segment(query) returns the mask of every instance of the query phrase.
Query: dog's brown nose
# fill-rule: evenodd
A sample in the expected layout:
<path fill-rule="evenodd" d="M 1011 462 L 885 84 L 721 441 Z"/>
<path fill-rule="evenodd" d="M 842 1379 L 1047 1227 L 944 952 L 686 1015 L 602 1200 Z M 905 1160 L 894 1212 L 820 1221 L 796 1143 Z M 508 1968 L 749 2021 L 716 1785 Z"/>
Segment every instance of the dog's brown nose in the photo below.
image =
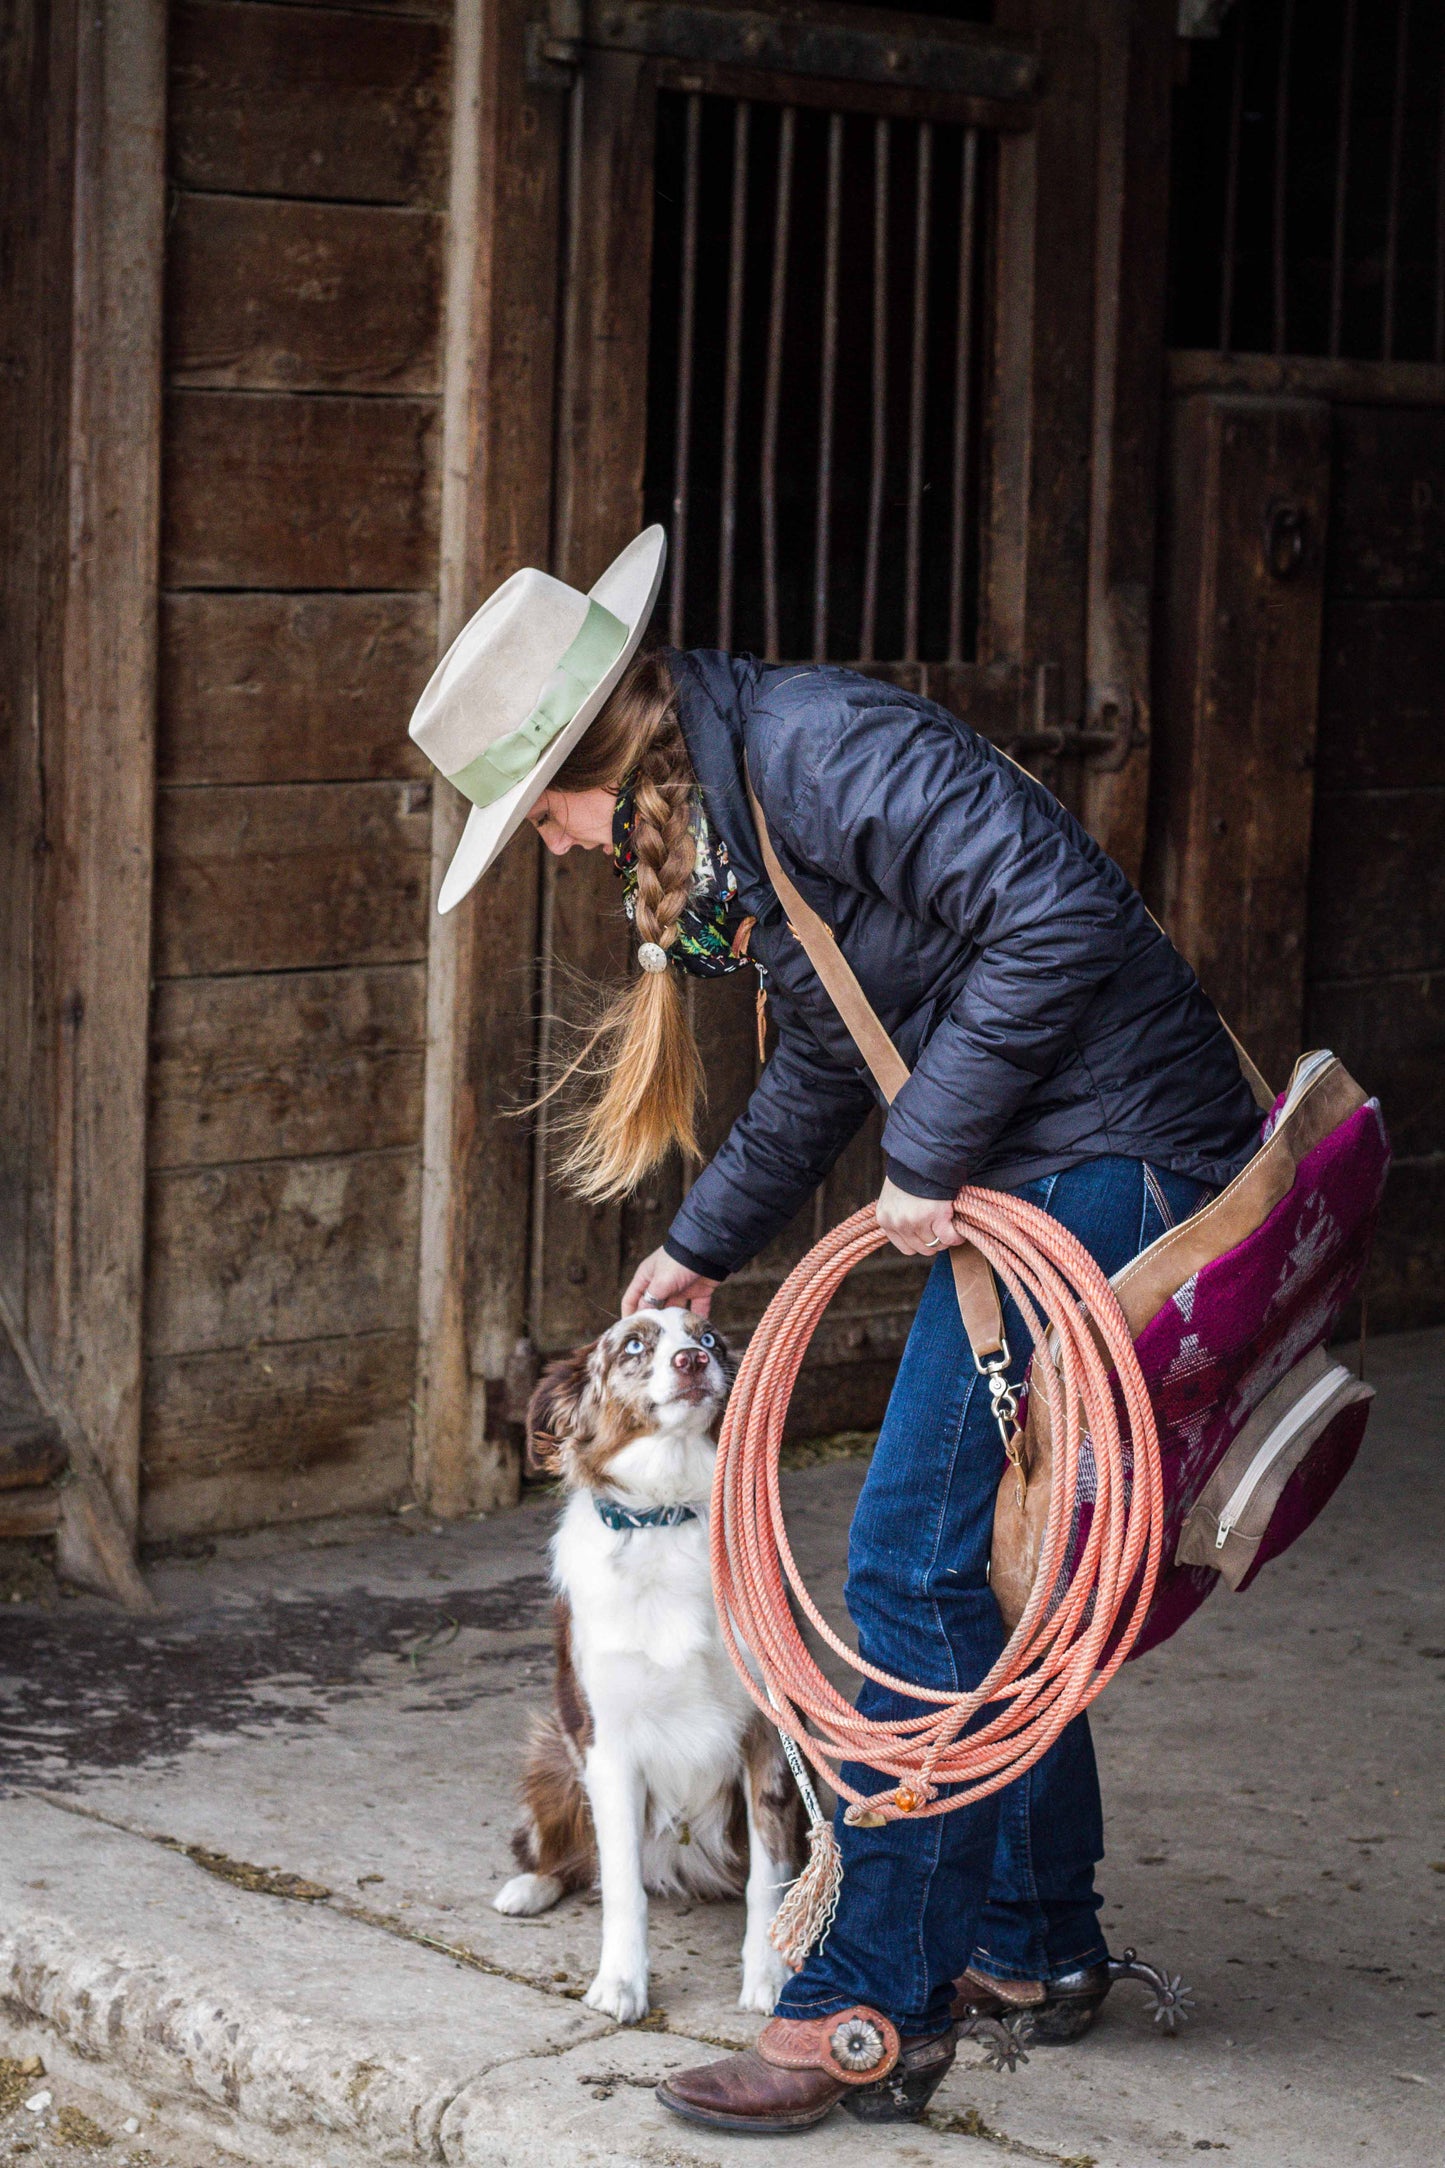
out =
<path fill-rule="evenodd" d="M 674 1366 L 685 1376 L 705 1371 L 709 1358 L 706 1350 L 699 1347 L 680 1349 L 673 1357 Z"/>

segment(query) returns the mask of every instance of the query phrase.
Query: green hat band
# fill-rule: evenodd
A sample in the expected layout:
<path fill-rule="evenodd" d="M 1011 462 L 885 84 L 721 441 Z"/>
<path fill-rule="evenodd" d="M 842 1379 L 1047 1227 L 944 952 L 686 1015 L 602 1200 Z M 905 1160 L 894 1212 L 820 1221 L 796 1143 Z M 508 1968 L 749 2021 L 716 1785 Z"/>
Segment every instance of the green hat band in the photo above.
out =
<path fill-rule="evenodd" d="M 498 801 L 526 777 L 555 738 L 571 723 L 623 650 L 628 636 L 628 626 L 602 606 L 591 600 L 584 623 L 542 691 L 540 699 L 525 721 L 448 779 L 477 806 L 483 809 Z"/>

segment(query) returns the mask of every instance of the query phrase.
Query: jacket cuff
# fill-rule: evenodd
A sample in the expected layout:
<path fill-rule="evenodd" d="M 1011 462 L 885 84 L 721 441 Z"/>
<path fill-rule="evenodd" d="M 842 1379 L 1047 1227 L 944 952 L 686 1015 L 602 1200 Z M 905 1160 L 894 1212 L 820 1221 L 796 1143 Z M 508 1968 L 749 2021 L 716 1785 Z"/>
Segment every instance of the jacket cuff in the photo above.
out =
<path fill-rule="evenodd" d="M 730 1267 L 715 1260 L 709 1259 L 685 1247 L 670 1233 L 661 1244 L 665 1254 L 691 1271 L 719 1283 L 730 1275 Z"/>
<path fill-rule="evenodd" d="M 925 1175 L 890 1156 L 885 1156 L 885 1165 L 888 1178 L 897 1188 L 917 1198 L 933 1201 L 951 1201 L 956 1194 L 956 1187 L 942 1188 L 937 1178 Z"/>

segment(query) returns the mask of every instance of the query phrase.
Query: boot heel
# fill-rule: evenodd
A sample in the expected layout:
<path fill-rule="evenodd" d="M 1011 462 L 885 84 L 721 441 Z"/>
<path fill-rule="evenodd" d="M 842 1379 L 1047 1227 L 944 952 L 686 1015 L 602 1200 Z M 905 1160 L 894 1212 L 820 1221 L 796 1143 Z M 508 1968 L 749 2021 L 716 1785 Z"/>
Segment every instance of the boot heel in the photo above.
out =
<path fill-rule="evenodd" d="M 951 2031 L 912 2046 L 906 2043 L 897 2063 L 887 2077 L 867 2086 L 849 2088 L 838 2105 L 858 2120 L 871 2123 L 916 2121 L 923 2116 L 936 2090 L 952 2066 L 956 2052 L 956 2035 Z"/>

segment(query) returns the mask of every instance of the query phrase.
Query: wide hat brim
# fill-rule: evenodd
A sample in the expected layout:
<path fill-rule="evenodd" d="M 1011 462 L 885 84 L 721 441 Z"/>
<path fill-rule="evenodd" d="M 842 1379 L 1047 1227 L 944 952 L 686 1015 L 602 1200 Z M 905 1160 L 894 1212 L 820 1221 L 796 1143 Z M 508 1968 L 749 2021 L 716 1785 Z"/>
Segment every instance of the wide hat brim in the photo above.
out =
<path fill-rule="evenodd" d="M 662 525 L 653 525 L 633 539 L 590 590 L 589 598 L 608 610 L 628 628 L 620 654 L 565 728 L 548 744 L 529 773 L 505 795 L 485 808 L 473 807 L 440 889 L 437 911 L 445 915 L 465 897 L 500 854 L 554 774 L 561 767 L 620 680 L 647 627 L 659 593 L 666 557 L 666 535 Z"/>

